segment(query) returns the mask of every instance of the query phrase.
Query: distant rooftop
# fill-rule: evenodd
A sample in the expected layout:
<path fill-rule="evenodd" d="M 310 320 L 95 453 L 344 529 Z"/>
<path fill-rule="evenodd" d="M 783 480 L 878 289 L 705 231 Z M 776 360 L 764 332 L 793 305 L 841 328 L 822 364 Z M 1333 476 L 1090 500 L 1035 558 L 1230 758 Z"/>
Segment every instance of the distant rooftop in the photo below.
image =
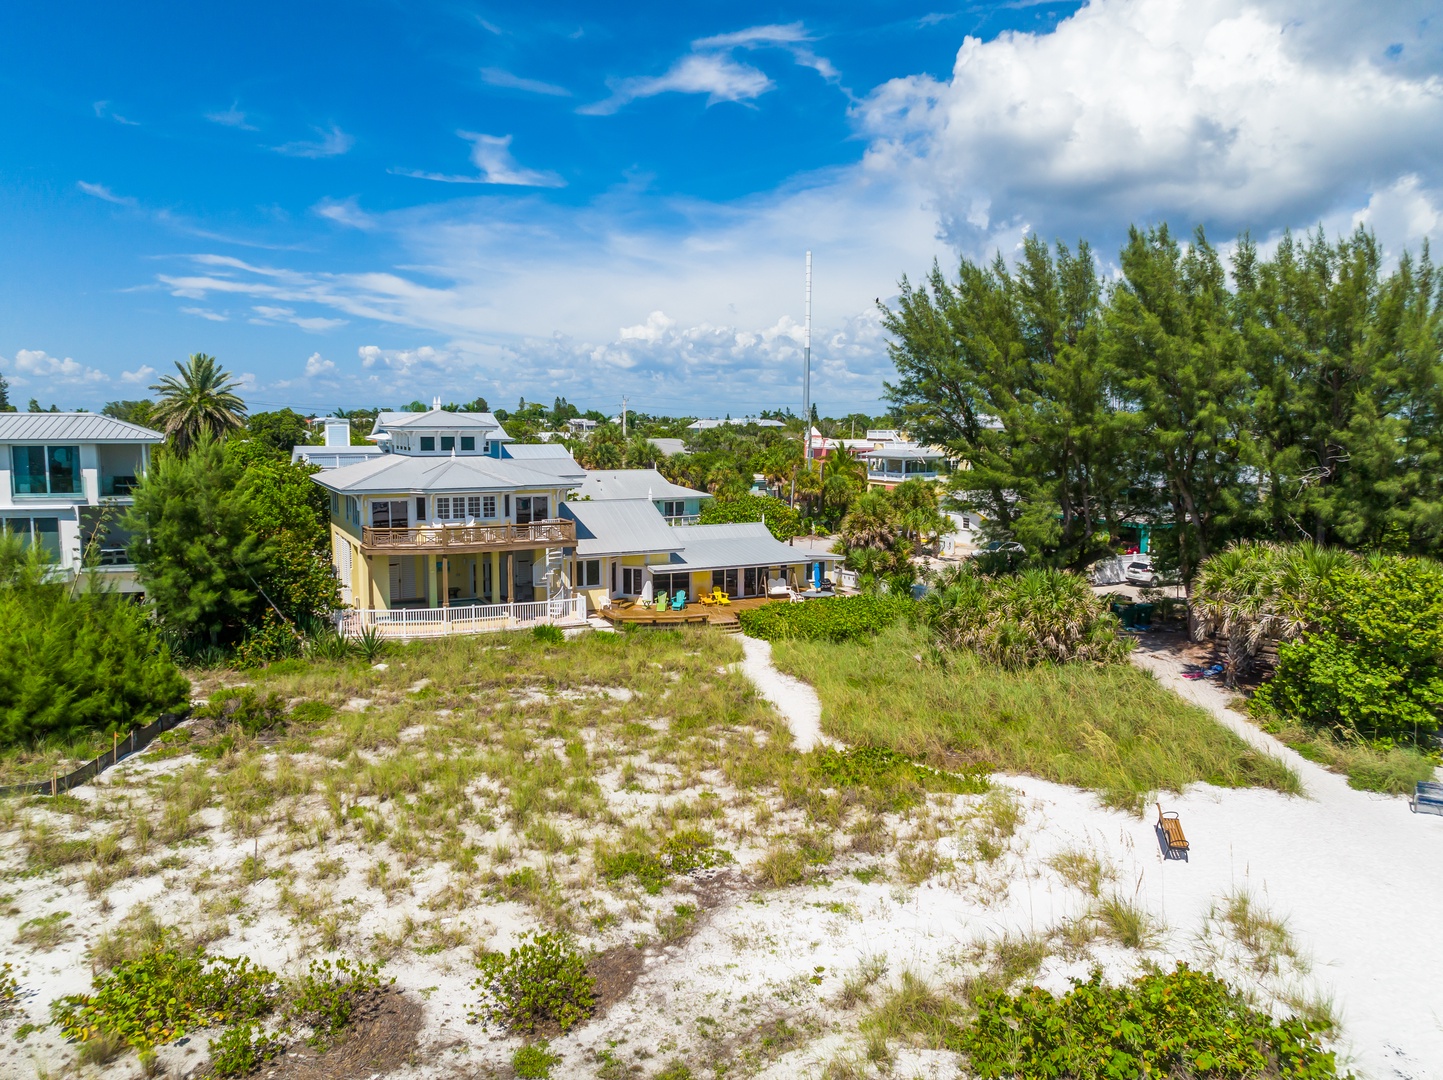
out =
<path fill-rule="evenodd" d="M 161 443 L 165 437 L 159 432 L 100 414 L 71 412 L 67 413 L 0 413 L 0 442 L 16 442 Z"/>
<path fill-rule="evenodd" d="M 719 419 L 715 418 L 699 419 L 688 425 L 688 430 L 706 430 L 724 426 L 742 426 L 753 425 L 770 428 L 782 428 L 786 425 L 781 421 L 768 418 L 744 417 Z"/>

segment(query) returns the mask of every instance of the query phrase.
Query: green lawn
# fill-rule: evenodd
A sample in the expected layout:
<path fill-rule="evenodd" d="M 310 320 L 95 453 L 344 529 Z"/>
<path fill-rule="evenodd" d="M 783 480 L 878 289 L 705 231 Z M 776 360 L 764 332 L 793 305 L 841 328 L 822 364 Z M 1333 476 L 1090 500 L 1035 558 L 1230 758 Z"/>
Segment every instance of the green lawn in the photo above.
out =
<path fill-rule="evenodd" d="M 842 645 L 788 640 L 774 643 L 775 662 L 781 669 L 814 685 L 822 701 L 824 731 L 852 745 L 883 746 L 926 759 L 941 768 L 985 762 L 997 770 L 1028 774 L 1097 791 L 1107 804 L 1141 811 L 1151 791 L 1177 791 L 1197 780 L 1223 786 L 1266 786 L 1290 793 L 1300 792 L 1298 777 L 1283 764 L 1254 750 L 1201 709 L 1186 703 L 1130 664 L 1102 667 L 1071 665 L 1008 671 L 981 662 L 968 653 L 949 654 L 946 668 L 927 660 L 928 645 L 921 629 L 898 624 L 868 642 Z"/>

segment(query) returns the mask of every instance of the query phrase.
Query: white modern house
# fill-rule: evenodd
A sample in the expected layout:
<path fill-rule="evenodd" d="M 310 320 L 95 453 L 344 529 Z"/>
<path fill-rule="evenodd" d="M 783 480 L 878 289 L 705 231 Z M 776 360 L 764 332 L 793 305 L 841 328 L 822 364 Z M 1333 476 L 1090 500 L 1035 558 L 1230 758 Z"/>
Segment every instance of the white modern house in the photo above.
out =
<path fill-rule="evenodd" d="M 86 565 L 95 567 L 112 587 L 122 592 L 140 592 L 126 549 L 130 538 L 120 527 L 120 520 L 133 501 L 132 493 L 149 466 L 151 447 L 164 441 L 159 432 L 95 413 L 0 413 L 0 527 L 48 550 L 61 570 L 73 574 Z"/>
<path fill-rule="evenodd" d="M 337 468 L 367 460 L 382 453 L 378 445 L 351 445 L 350 421 L 346 418 L 326 417 L 311 422 L 322 426 L 324 433 L 323 444 L 295 446 L 292 451 L 292 462 L 311 464 L 323 469 Z"/>
<path fill-rule="evenodd" d="M 932 481 L 940 479 L 952 470 L 949 456 L 944 450 L 901 440 L 877 442 L 865 455 L 868 487 L 872 489 L 890 489 L 908 480 L 917 479 Z"/>

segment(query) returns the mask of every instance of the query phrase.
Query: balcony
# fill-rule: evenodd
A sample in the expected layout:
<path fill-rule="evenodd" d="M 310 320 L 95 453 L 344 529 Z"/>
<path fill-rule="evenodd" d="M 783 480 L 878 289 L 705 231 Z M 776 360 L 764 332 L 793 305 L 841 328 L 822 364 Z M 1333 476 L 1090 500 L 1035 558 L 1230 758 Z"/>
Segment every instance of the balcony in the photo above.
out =
<path fill-rule="evenodd" d="M 665 520 L 669 526 L 688 526 L 700 524 L 700 514 L 699 514 L 679 515 L 666 516 Z"/>
<path fill-rule="evenodd" d="M 467 525 L 446 525 L 403 527 L 383 527 L 367 526 L 362 529 L 362 550 L 369 552 L 414 552 L 429 551 L 463 553 L 499 550 L 511 550 L 574 545 L 576 541 L 575 522 L 569 519 L 553 519 L 527 524 Z"/>

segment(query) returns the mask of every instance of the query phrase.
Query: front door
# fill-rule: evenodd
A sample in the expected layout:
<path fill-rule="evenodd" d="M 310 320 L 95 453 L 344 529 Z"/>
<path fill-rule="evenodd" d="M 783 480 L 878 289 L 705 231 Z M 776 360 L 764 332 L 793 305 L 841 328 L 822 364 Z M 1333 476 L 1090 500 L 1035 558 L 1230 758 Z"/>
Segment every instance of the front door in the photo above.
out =
<path fill-rule="evenodd" d="M 533 555 L 529 552 L 517 552 L 514 557 L 513 587 L 512 594 L 513 602 L 519 603 L 530 602 L 535 595 L 532 580 Z"/>
<path fill-rule="evenodd" d="M 406 500 L 383 500 L 372 502 L 372 525 L 377 527 L 407 528 L 409 504 Z"/>

